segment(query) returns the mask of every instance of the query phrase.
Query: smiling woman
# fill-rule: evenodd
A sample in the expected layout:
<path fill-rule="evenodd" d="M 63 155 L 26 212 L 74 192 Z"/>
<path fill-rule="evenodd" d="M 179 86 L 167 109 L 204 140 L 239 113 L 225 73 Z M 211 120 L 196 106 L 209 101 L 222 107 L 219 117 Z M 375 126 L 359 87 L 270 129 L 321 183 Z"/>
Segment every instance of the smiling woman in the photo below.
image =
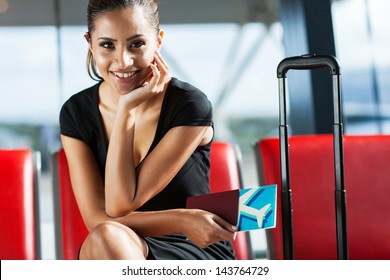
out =
<path fill-rule="evenodd" d="M 124 9 L 122 10 L 115 10 L 107 12 L 104 17 L 98 17 L 94 25 L 93 32 L 87 32 L 85 36 L 89 43 L 90 47 L 90 53 L 89 57 L 92 64 L 92 57 L 95 62 L 91 65 L 93 73 L 97 73 L 95 66 L 96 65 L 101 76 L 100 78 L 106 81 L 120 93 L 126 94 L 134 89 L 144 85 L 151 74 L 151 67 L 155 67 L 154 62 L 156 50 L 158 52 L 162 43 L 163 31 L 158 31 L 157 37 L 154 29 L 148 24 L 146 24 L 146 19 L 142 15 L 143 11 L 139 9 Z"/>
<path fill-rule="evenodd" d="M 209 193 L 210 150 L 213 133 L 212 106 L 206 95 L 192 85 L 169 76 L 169 67 L 160 52 L 162 45 L 164 32 L 159 29 L 157 3 L 151 0 L 90 0 L 88 10 L 88 31 L 85 35 L 89 46 L 88 65 L 91 75 L 99 81 L 96 85 L 72 96 L 62 107 L 60 115 L 61 140 L 67 157 L 74 193 L 89 234 L 80 249 L 79 259 L 235 259 L 230 241 L 234 240 L 237 228 L 214 214 L 205 211 L 185 208 L 186 199 L 190 196 Z"/>

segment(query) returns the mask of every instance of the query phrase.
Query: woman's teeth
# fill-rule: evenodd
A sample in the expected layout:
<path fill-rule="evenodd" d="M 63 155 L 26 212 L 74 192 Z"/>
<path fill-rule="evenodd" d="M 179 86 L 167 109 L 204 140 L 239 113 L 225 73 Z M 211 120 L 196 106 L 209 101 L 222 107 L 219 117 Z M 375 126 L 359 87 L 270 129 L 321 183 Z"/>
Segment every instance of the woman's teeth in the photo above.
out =
<path fill-rule="evenodd" d="M 113 72 L 114 75 L 120 78 L 126 78 L 133 77 L 137 72 L 135 71 L 133 72 L 125 73 L 117 72 Z"/>

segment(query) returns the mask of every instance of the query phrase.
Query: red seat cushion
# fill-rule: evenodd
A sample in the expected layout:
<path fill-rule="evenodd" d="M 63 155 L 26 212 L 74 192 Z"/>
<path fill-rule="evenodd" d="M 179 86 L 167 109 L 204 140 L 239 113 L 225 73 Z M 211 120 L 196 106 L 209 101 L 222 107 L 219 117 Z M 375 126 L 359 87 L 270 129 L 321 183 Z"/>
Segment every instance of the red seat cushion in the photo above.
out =
<path fill-rule="evenodd" d="M 210 172 L 210 186 L 211 192 L 219 192 L 237 189 L 241 189 L 240 176 L 236 153 L 231 143 L 216 141 L 212 143 L 210 161 L 211 161 Z M 238 232 L 236 239 L 233 243 L 233 246 L 237 259 L 243 260 L 250 259 L 250 248 L 248 248 L 249 240 L 248 241 L 249 236 L 243 232 Z"/>
<path fill-rule="evenodd" d="M 27 150 L 0 150 L 0 196 L 1 200 L 0 207 L 0 259 L 31 260 L 36 258 L 35 238 L 34 229 L 34 186 L 33 159 L 31 151 Z"/>
<path fill-rule="evenodd" d="M 58 168 L 60 195 L 61 218 L 62 238 L 62 242 L 63 258 L 66 260 L 74 260 L 78 259 L 78 254 L 80 246 L 89 233 L 84 223 L 75 198 L 73 192 L 69 173 L 69 169 L 65 153 L 62 148 L 58 153 Z"/>
<path fill-rule="evenodd" d="M 390 259 L 390 220 L 385 218 L 390 215 L 390 205 L 387 201 L 387 197 L 390 192 L 388 187 L 390 180 L 390 136 L 344 136 L 345 185 L 347 196 L 347 214 L 349 255 L 349 259 Z M 295 259 L 337 259 L 334 195 L 333 140 L 332 135 L 318 135 L 316 136 L 294 136 L 289 138 L 290 150 L 290 173 L 292 193 Z M 280 189 L 280 161 L 279 142 L 278 138 L 259 140 L 259 150 L 262 160 L 262 168 L 261 173 L 266 184 L 277 183 Z M 280 200 L 279 195 L 278 208 L 277 227 L 269 232 L 268 239 L 273 258 L 283 259 L 282 230 Z"/>

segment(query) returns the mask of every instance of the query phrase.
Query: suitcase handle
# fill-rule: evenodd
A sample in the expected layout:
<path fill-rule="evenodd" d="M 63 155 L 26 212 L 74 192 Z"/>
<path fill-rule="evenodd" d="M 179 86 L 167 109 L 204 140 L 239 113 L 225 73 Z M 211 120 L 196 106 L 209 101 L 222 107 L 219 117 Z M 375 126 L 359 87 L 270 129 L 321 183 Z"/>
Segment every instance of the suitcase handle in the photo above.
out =
<path fill-rule="evenodd" d="M 331 73 L 333 77 L 334 117 L 334 151 L 335 173 L 335 193 L 336 215 L 336 223 L 338 254 L 338 259 L 348 259 L 347 223 L 346 222 L 346 194 L 344 186 L 343 133 L 342 116 L 341 112 L 340 75 L 340 68 L 337 60 L 334 56 L 328 55 L 305 55 L 286 58 L 280 62 L 277 69 L 277 73 L 279 82 L 279 125 L 281 181 L 282 217 L 283 229 L 283 237 L 284 259 L 294 259 L 293 233 L 292 212 L 292 192 L 290 186 L 289 149 L 288 136 L 287 113 L 286 87 L 285 83 L 287 70 L 309 70 L 327 67 L 331 69 Z"/>
<path fill-rule="evenodd" d="M 310 54 L 306 55 L 298 56 L 286 58 L 279 63 L 277 70 L 277 74 L 278 78 L 285 78 L 287 73 L 289 69 L 302 70 L 308 70 L 322 68 L 326 67 L 330 68 L 332 75 L 340 75 L 340 68 L 339 64 L 337 60 L 334 56 L 330 55 L 321 55 Z"/>

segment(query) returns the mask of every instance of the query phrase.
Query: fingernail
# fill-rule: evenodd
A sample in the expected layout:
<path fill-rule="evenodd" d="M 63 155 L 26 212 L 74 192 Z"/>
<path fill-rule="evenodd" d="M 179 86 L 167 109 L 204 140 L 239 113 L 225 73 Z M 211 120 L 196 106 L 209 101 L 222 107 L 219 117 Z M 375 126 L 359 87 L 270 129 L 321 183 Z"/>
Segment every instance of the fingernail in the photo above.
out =
<path fill-rule="evenodd" d="M 234 225 L 231 226 L 232 230 L 237 231 L 238 229 L 238 227 Z"/>
<path fill-rule="evenodd" d="M 233 236 L 233 241 L 236 240 L 237 234 L 237 232 L 235 232 Z"/>

